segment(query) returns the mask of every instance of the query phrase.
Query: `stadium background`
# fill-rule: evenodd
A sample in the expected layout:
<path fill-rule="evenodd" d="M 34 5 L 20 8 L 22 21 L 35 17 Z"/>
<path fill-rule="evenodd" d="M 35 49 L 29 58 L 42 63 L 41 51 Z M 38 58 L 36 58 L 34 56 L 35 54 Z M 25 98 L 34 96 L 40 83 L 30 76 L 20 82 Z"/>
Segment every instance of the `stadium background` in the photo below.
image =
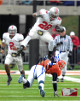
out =
<path fill-rule="evenodd" d="M 25 38 L 28 33 L 30 29 L 33 25 L 35 22 L 35 21 L 31 14 L 36 11 L 37 11 L 42 8 L 48 9 L 52 6 L 50 5 L 46 5 L 46 0 L 43 0 L 43 5 L 36 2 L 39 2 L 39 0 L 34 0 L 34 5 L 28 5 L 22 4 L 22 0 L 3 0 L 3 4 L 0 7 L 1 11 L 0 9 L 0 37 L 2 40 L 2 34 L 5 32 L 7 32 L 9 25 L 13 24 L 17 26 L 18 30 L 18 32 L 23 34 Z M 66 27 L 67 31 L 67 33 L 65 33 L 69 35 L 71 31 L 74 31 L 79 38 L 80 40 L 80 19 L 79 6 L 76 6 L 76 1 L 74 5 L 75 6 L 67 6 L 61 5 L 57 7 L 60 9 L 60 15 L 62 19 L 62 25 Z M 42 57 L 48 53 L 47 46 L 46 44 L 41 42 L 42 41 L 34 40 L 34 43 L 33 41 L 31 42 L 30 43 L 26 51 L 23 53 L 24 57 L 24 64 L 29 64 L 29 68 L 34 64 L 36 63 L 40 56 L 41 57 Z M 80 61 L 79 58 L 80 58 L 78 54 L 78 62 Z M 3 56 L 0 53 L 1 57 L 1 58 L 6 56 Z M 3 63 L 4 58 L 3 60 L 2 58 L 1 63 Z M 78 49 L 80 53 L 80 49 L 78 47 Z M 76 64 L 78 68 L 79 68 L 78 64 Z M 34 47 L 35 45 L 35 49 Z M 6 55 L 6 53 L 4 54 Z"/>
<path fill-rule="evenodd" d="M 50 77 L 46 77 L 45 85 L 45 89 L 46 95 L 44 99 L 40 97 L 38 90 L 38 85 L 36 80 L 34 83 L 34 84 L 31 89 L 27 91 L 27 90 L 24 91 L 22 87 L 22 84 L 18 84 L 17 82 L 19 75 L 14 75 L 14 73 L 13 73 L 16 68 L 17 71 L 17 67 L 15 66 L 16 67 L 10 70 L 14 71 L 12 73 L 13 80 L 10 86 L 8 87 L 6 86 L 6 82 L 7 76 L 3 74 L 0 74 L 0 101 L 8 101 L 6 100 L 15 101 L 23 101 L 30 100 L 28 101 L 34 100 L 36 101 L 41 100 L 39 101 L 43 100 L 46 101 L 50 100 L 54 101 L 52 100 L 60 101 L 58 100 L 67 101 L 67 100 L 74 101 L 80 101 L 80 87 L 79 83 L 75 82 L 75 79 L 73 82 L 66 79 L 64 83 L 59 82 L 58 85 L 58 90 L 59 94 L 61 97 L 59 98 L 54 98 L 53 95 L 52 84 L 51 79 Z M 33 9 L 34 6 L 32 5 L 28 5 L 22 4 L 22 0 L 3 0 L 3 4 L 1 5 L 0 6 L 0 37 L 2 40 L 2 34 L 7 31 L 9 25 L 14 24 L 17 26 L 18 30 L 18 32 L 23 34 L 25 38 L 28 33 L 30 29 L 35 21 L 32 20 L 34 20 L 31 14 L 34 12 Z M 76 6 L 76 2 L 74 6 L 67 6 L 61 5 L 57 7 L 60 9 L 60 15 L 62 18 L 62 25 L 66 27 L 67 29 L 68 36 L 71 31 L 74 31 L 79 38 L 80 40 L 80 7 L 78 6 Z M 32 61 L 29 59 L 32 58 L 34 59 L 34 57 L 30 57 L 30 52 L 33 52 L 35 56 L 36 54 L 36 50 L 31 49 L 31 47 L 30 47 L 28 46 L 26 51 L 23 53 L 24 57 L 23 56 L 24 64 L 24 68 L 25 70 L 29 70 L 30 64 Z M 75 97 L 62 97 L 61 95 L 61 89 L 64 88 L 77 88 L 78 90 L 78 96 L 74 98 Z M 39 41 L 39 46 L 37 44 L 39 52 L 37 58 L 40 57 L 42 57 L 47 54 L 47 46 L 46 44 Z M 0 54 L 0 70 L 4 70 L 4 59 L 7 52 L 7 46 L 5 49 L 5 55 Z M 36 10 L 37 11 L 42 8 L 48 9 L 52 7 L 51 5 L 46 5 L 45 0 L 43 1 L 43 5 L 37 5 Z M 74 75 L 69 75 L 69 77 L 75 78 L 80 80 L 80 76 L 78 75 L 72 74 Z M 79 64 L 75 64 L 75 70 L 79 70 L 80 69 L 80 65 Z M 32 41 L 33 45 L 32 43 L 33 46 L 36 41 L 38 42 L 38 40 L 36 40 Z M 36 62 L 36 61 L 37 60 L 33 61 Z M 35 90 L 34 91 L 34 92 L 31 91 Z M 30 42 L 29 45 L 31 44 Z M 32 66 L 33 63 L 31 64 Z M 33 0 L 35 1 L 37 0 Z M 73 0 L 75 1 L 77 0 Z M 37 98 L 36 96 L 37 94 Z M 68 66 L 69 68 L 69 65 Z"/>

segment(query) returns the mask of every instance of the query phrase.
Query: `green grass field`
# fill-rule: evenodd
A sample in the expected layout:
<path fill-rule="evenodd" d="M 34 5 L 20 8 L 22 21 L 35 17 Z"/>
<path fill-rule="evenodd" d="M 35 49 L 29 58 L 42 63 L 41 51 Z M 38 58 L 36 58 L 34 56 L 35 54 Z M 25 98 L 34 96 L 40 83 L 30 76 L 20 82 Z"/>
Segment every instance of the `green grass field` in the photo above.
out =
<path fill-rule="evenodd" d="M 45 97 L 43 98 L 41 97 L 38 89 L 38 85 L 37 80 L 34 80 L 33 86 L 32 87 L 27 89 L 23 89 L 23 87 L 22 82 L 20 85 L 18 82 L 19 75 L 14 75 L 13 73 L 12 77 L 13 79 L 10 85 L 8 86 L 6 85 L 7 77 L 6 75 L 0 75 L 0 101 L 80 101 L 80 83 L 78 83 L 64 80 L 66 81 L 62 83 L 63 82 L 58 82 L 58 93 L 60 97 L 54 97 L 53 94 L 52 82 L 52 78 L 51 77 L 47 77 L 46 75 L 45 86 Z M 73 97 L 67 96 L 68 97 L 62 96 L 61 92 L 62 88 L 77 88 L 78 90 L 78 95 L 75 97 Z M 72 77 L 80 79 L 80 76 L 70 76 L 68 77 Z M 26 76 L 27 78 L 27 75 Z"/>

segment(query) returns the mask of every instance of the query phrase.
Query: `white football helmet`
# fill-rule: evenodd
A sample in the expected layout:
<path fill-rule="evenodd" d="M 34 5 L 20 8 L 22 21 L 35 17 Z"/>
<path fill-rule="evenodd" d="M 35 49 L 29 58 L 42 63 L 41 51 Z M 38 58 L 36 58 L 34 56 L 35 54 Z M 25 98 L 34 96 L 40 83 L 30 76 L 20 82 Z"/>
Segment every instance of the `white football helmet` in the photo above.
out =
<path fill-rule="evenodd" d="M 17 32 L 17 27 L 15 25 L 11 25 L 10 27 L 9 25 L 8 32 L 10 36 L 15 36 L 15 35 Z"/>
<path fill-rule="evenodd" d="M 57 7 L 53 7 L 49 10 L 50 18 L 53 19 L 59 16 L 59 9 Z"/>

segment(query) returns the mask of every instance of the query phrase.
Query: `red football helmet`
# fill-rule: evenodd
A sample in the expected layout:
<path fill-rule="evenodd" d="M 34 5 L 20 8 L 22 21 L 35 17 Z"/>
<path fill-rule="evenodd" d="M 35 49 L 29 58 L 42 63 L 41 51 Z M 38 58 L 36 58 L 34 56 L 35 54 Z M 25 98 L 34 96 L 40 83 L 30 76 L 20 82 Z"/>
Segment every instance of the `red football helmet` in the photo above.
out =
<path fill-rule="evenodd" d="M 65 61 L 61 60 L 59 61 L 58 62 L 59 68 L 62 69 L 64 68 L 66 64 Z"/>

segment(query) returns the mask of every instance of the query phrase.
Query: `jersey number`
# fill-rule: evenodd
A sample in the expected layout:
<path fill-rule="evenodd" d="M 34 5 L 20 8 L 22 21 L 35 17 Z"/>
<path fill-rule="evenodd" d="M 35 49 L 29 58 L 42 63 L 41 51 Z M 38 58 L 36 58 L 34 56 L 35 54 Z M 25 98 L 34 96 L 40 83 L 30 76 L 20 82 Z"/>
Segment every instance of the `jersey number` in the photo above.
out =
<path fill-rule="evenodd" d="M 11 51 L 13 48 L 11 48 L 15 45 L 14 44 L 13 42 L 9 42 L 10 47 Z"/>
<path fill-rule="evenodd" d="M 46 23 L 48 22 L 43 21 L 43 24 L 39 24 L 38 26 L 42 29 L 47 30 L 51 28 L 52 26 L 53 25 Z"/>

